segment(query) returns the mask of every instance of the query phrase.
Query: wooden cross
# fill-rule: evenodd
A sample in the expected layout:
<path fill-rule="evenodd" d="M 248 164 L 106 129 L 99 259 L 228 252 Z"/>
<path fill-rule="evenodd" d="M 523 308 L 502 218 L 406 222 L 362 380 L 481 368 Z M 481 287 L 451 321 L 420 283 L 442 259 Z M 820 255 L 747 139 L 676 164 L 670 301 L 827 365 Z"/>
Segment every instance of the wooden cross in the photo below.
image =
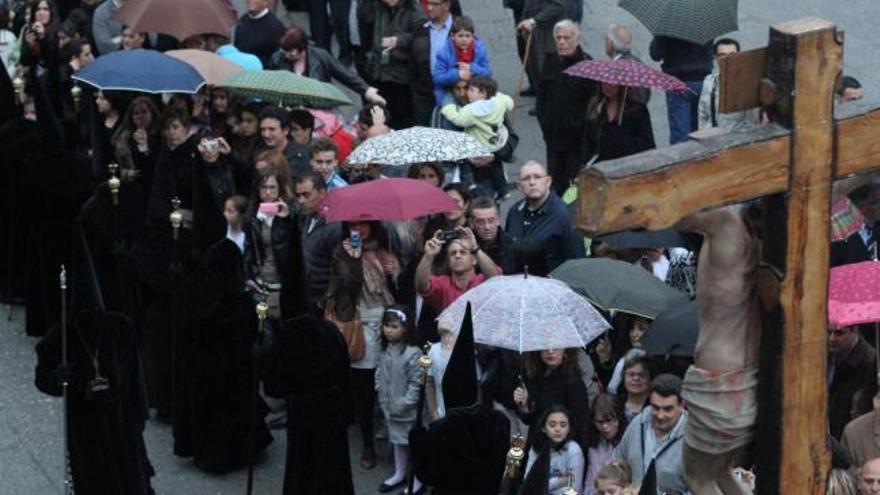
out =
<path fill-rule="evenodd" d="M 782 406 L 779 493 L 823 495 L 828 469 L 826 367 L 827 352 L 826 313 L 829 251 L 830 202 L 832 181 L 880 167 L 880 109 L 867 110 L 854 101 L 841 110 L 848 114 L 835 120 L 833 113 L 835 84 L 842 70 L 843 33 L 828 21 L 809 18 L 777 24 L 770 28 L 768 48 L 735 56 L 757 63 L 739 75 L 722 67 L 722 94 L 726 79 L 752 80 L 754 84 L 738 88 L 740 103 L 732 103 L 738 96 L 728 94 L 723 110 L 747 109 L 746 103 L 762 103 L 776 123 L 741 132 L 717 136 L 601 163 L 582 172 L 579 178 L 578 228 L 589 233 L 609 232 L 638 228 L 659 229 L 669 227 L 686 216 L 699 211 L 773 195 L 787 203 L 786 238 L 778 256 L 782 280 L 778 297 L 784 316 L 782 363 Z"/>

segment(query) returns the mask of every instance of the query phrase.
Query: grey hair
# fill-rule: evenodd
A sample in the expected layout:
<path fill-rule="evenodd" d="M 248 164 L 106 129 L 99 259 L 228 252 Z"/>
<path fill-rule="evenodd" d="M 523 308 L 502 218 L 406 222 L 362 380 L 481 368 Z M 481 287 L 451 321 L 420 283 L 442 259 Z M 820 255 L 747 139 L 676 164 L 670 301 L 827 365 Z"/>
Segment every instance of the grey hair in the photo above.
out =
<path fill-rule="evenodd" d="M 631 51 L 631 34 L 626 26 L 615 24 L 611 24 L 606 33 L 606 38 L 615 53 L 627 53 Z"/>
<path fill-rule="evenodd" d="M 549 174 L 548 168 L 542 163 L 540 161 L 534 160 L 530 160 L 526 162 L 521 166 L 520 171 L 524 168 L 528 166 L 536 166 L 540 168 L 543 174 Z"/>
<path fill-rule="evenodd" d="M 576 23 L 569 19 L 563 19 L 555 24 L 553 30 L 554 36 L 557 31 L 563 29 L 567 29 L 571 30 L 574 34 L 575 39 L 580 37 L 580 28 Z"/>

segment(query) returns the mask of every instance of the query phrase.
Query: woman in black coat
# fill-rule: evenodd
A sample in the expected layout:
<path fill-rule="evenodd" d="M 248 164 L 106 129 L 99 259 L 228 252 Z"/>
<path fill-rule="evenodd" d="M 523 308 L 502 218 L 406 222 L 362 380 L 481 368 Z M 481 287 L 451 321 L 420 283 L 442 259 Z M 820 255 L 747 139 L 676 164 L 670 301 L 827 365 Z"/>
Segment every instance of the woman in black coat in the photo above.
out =
<path fill-rule="evenodd" d="M 646 106 L 636 101 L 627 88 L 612 84 L 602 83 L 600 92 L 593 97 L 588 112 L 587 134 L 586 139 L 597 161 L 612 160 L 655 148 L 655 144 L 650 115 Z"/>

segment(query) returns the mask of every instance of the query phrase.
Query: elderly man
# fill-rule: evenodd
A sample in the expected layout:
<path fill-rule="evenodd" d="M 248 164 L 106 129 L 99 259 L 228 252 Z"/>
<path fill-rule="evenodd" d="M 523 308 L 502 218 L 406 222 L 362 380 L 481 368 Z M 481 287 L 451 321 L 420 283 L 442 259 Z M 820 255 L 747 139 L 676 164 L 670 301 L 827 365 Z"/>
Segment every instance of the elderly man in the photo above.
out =
<path fill-rule="evenodd" d="M 654 379 L 649 390 L 648 406 L 629 424 L 614 453 L 614 457 L 626 461 L 632 469 L 633 482 L 640 483 L 653 462 L 656 473 L 656 493 L 688 493 L 688 487 L 685 483 L 682 462 L 683 433 L 689 418 L 682 395 L 682 384 L 680 378 L 669 374 L 661 374 Z M 693 493 L 711 493 L 695 491 Z"/>
<path fill-rule="evenodd" d="M 491 198 L 484 196 L 471 199 L 468 205 L 468 222 L 470 227 L 476 235 L 476 239 L 479 246 L 494 262 L 497 266 L 501 267 L 505 274 L 519 273 L 522 267 L 517 268 L 513 254 L 513 239 L 501 228 L 499 212 L 495 202 Z"/>
<path fill-rule="evenodd" d="M 859 471 L 859 485 L 860 495 L 880 495 L 880 458 L 875 458 L 865 462 Z"/>
<path fill-rule="evenodd" d="M 459 227 L 454 230 L 457 236 L 448 240 L 444 240 L 444 231 L 437 231 L 425 244 L 425 252 L 416 269 L 416 289 L 425 302 L 440 313 L 466 291 L 480 284 L 486 279 L 500 274 L 501 270 L 479 246 L 472 230 L 465 227 Z M 448 243 L 447 252 L 447 273 L 442 275 L 431 275 L 434 260 L 441 251 L 444 245 Z M 477 265 L 481 273 L 475 273 Z"/>
<path fill-rule="evenodd" d="M 631 48 L 632 36 L 631 32 L 627 26 L 615 24 L 611 24 L 606 32 L 604 44 L 605 55 L 612 60 L 618 60 L 620 59 L 642 61 L 632 53 Z M 630 88 L 630 92 L 631 98 L 646 105 L 650 99 L 651 91 L 647 88 Z"/>
<path fill-rule="evenodd" d="M 844 429 L 842 440 L 842 445 L 849 455 L 853 465 L 861 465 L 872 459 L 880 458 L 880 393 L 876 393 L 872 400 L 873 410 L 849 422 Z"/>
<path fill-rule="evenodd" d="M 592 59 L 580 46 L 580 31 L 575 23 L 567 19 L 557 22 L 553 30 L 556 52 L 548 57 L 538 89 L 536 105 L 538 119 L 545 141 L 549 173 L 553 178 L 553 189 L 561 197 L 573 181 L 588 155 L 584 145 L 589 101 L 596 91 L 596 83 L 590 80 L 565 74 L 566 69 L 584 60 Z"/>
<path fill-rule="evenodd" d="M 720 127 L 734 129 L 739 126 L 750 123 L 758 123 L 758 109 L 752 109 L 731 113 L 719 114 L 718 107 L 720 99 L 719 76 L 717 71 L 705 77 L 703 87 L 698 106 L 698 126 L 700 130 L 708 128 Z M 714 43 L 714 54 L 716 63 L 723 58 L 739 52 L 740 48 L 739 42 L 731 38 L 721 38 Z"/>
<path fill-rule="evenodd" d="M 505 229 L 517 242 L 520 254 L 527 252 L 532 248 L 540 251 L 537 256 L 524 255 L 523 264 L 528 264 L 531 272 L 540 275 L 545 275 L 568 259 L 585 257 L 584 242 L 574 231 L 573 224 L 567 206 L 551 188 L 552 179 L 544 165 L 534 160 L 525 163 L 520 170 L 518 188 L 526 197 L 511 207 L 507 217 Z"/>

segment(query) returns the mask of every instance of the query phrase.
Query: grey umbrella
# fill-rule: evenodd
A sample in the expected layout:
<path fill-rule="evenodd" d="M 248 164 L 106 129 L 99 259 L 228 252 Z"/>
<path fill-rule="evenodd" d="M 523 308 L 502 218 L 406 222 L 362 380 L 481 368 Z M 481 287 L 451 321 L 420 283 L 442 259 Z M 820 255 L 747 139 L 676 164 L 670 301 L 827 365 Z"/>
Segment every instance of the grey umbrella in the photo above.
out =
<path fill-rule="evenodd" d="M 658 316 L 647 329 L 641 340 L 641 345 L 648 355 L 661 356 L 693 356 L 699 333 L 699 325 L 696 300 L 673 308 Z"/>
<path fill-rule="evenodd" d="M 646 26 L 654 36 L 664 36 L 686 40 L 699 44 L 704 44 L 723 34 L 738 30 L 738 0 L 620 0 L 619 6 L 628 11 Z"/>
<path fill-rule="evenodd" d="M 605 258 L 587 258 L 567 261 L 558 267 L 550 274 L 552 278 L 565 282 L 574 290 L 600 309 L 608 311 L 620 311 L 649 319 L 653 319 L 668 308 L 683 304 L 689 300 L 685 294 L 665 284 L 642 267 L 616 260 Z"/>

